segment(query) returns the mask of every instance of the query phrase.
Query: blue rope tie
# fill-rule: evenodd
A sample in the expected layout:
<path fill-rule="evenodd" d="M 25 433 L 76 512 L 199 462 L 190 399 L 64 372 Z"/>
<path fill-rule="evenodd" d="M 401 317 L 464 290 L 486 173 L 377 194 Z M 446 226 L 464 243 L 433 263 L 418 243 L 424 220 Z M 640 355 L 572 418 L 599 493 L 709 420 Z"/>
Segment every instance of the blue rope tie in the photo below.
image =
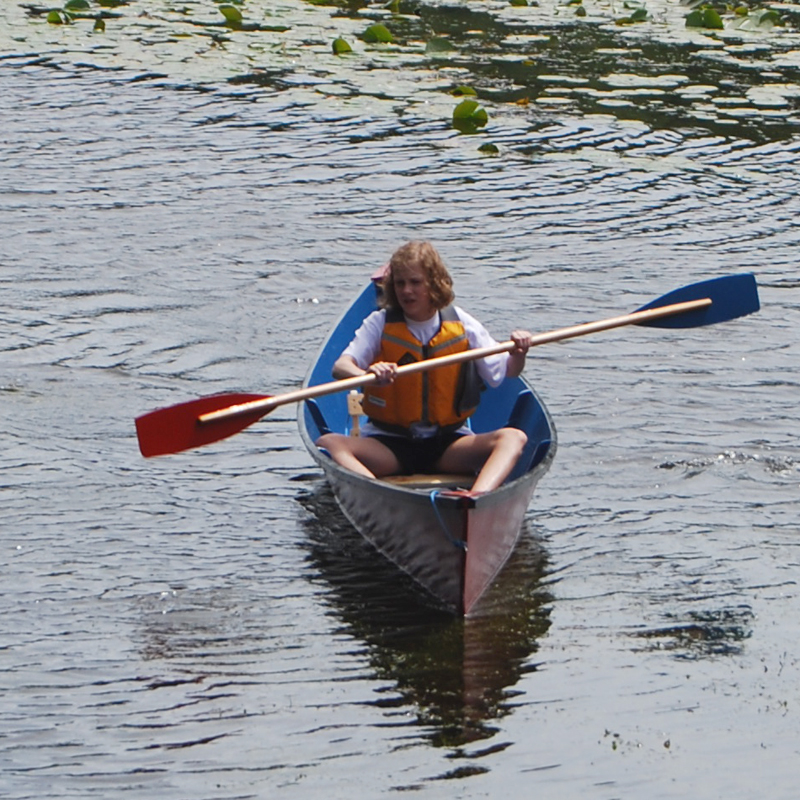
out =
<path fill-rule="evenodd" d="M 436 489 L 431 491 L 429 496 L 438 521 L 448 541 L 455 546 L 462 549 L 466 552 L 467 550 L 467 544 L 464 540 L 454 538 L 451 534 L 441 515 L 440 511 L 436 503 L 436 499 L 440 492 Z"/>

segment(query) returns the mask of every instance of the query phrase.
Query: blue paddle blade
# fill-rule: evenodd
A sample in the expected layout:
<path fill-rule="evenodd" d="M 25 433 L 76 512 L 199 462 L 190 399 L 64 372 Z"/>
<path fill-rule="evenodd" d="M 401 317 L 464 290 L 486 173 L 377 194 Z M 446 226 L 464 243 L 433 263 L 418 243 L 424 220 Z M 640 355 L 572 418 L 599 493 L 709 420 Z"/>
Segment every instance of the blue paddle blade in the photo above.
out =
<path fill-rule="evenodd" d="M 640 311 L 699 299 L 710 298 L 713 304 L 704 308 L 637 324 L 650 327 L 671 328 L 683 328 L 704 326 L 730 320 L 759 311 L 760 306 L 755 275 L 747 273 L 698 282 L 673 291 L 641 307 Z"/>

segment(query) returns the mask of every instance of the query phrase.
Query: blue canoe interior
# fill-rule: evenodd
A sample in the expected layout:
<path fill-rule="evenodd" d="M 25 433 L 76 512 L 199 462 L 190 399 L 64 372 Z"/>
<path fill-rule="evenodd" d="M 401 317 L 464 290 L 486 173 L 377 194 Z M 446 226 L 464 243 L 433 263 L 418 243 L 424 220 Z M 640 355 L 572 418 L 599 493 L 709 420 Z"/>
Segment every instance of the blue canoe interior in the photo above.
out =
<path fill-rule="evenodd" d="M 307 400 L 299 406 L 298 421 L 305 444 L 326 475 L 339 506 L 356 529 L 380 551 L 413 578 L 434 604 L 458 614 L 470 614 L 516 545 L 524 517 L 539 478 L 546 472 L 555 454 L 556 440 L 554 425 L 543 403 L 523 377 L 507 379 L 498 387 L 484 389 L 479 406 L 469 423 L 476 434 L 510 425 L 526 432 L 528 442 L 513 472 L 499 489 L 468 500 L 441 492 L 432 484 L 404 485 L 402 481 L 366 479 L 336 465 L 326 452 L 316 447 L 315 442 L 324 432 L 350 434 L 353 423 L 346 392 L 334 393 Z M 378 287 L 370 282 L 346 311 L 324 344 L 303 385 L 314 386 L 331 381 L 331 368 L 367 315 L 377 309 Z"/>

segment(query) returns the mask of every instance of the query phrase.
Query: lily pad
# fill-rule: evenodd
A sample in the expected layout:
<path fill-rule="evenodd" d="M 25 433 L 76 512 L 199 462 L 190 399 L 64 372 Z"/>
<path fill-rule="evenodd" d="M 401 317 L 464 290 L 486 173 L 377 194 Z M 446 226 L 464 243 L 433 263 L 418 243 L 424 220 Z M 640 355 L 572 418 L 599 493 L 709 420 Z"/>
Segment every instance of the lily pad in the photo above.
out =
<path fill-rule="evenodd" d="M 735 24 L 734 27 L 744 30 L 757 30 L 768 31 L 781 22 L 780 14 L 775 9 L 759 9 L 753 10 L 737 8 L 735 13 L 740 17 Z"/>
<path fill-rule="evenodd" d="M 451 93 L 455 96 L 469 96 L 474 97 L 478 95 L 474 88 L 464 85 L 459 85 L 453 89 Z"/>
<path fill-rule="evenodd" d="M 63 11 L 55 9 L 48 12 L 46 19 L 49 24 L 59 25 L 68 24 L 72 21 L 70 15 Z"/>
<path fill-rule="evenodd" d="M 333 41 L 332 45 L 332 49 L 334 54 L 339 55 L 352 52 L 352 48 L 347 41 L 340 37 L 338 37 Z"/>
<path fill-rule="evenodd" d="M 364 41 L 371 43 L 391 43 L 393 40 L 393 36 L 387 27 L 379 23 L 371 25 L 367 28 L 363 35 Z"/>
<path fill-rule="evenodd" d="M 692 12 L 686 16 L 686 27 L 697 27 L 711 29 L 724 29 L 724 24 L 718 11 L 712 7 L 705 6 Z"/>
<path fill-rule="evenodd" d="M 453 126 L 464 133 L 474 133 L 477 129 L 486 125 L 488 121 L 488 114 L 484 108 L 475 100 L 471 99 L 463 99 L 456 107 L 453 113 Z"/>
<path fill-rule="evenodd" d="M 222 13 L 226 20 L 230 24 L 237 25 L 241 24 L 243 17 L 241 11 L 233 5 L 229 4 L 218 5 L 218 10 Z"/>
<path fill-rule="evenodd" d="M 448 53 L 456 50 L 449 40 L 441 37 L 434 37 L 427 42 L 426 47 L 426 53 Z"/>

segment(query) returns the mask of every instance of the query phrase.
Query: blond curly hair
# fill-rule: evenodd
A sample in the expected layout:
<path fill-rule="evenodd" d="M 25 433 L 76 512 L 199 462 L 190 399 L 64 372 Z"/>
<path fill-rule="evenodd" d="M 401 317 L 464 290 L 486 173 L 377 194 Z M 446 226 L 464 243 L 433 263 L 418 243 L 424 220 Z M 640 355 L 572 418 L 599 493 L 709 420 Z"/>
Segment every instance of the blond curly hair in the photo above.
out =
<path fill-rule="evenodd" d="M 399 303 L 394 290 L 393 277 L 393 270 L 397 268 L 416 266 L 422 270 L 433 305 L 438 311 L 452 303 L 455 297 L 452 279 L 440 255 L 429 241 L 410 241 L 397 249 L 391 257 L 385 274 L 381 282 L 382 292 L 381 305 L 386 308 L 399 308 Z"/>

